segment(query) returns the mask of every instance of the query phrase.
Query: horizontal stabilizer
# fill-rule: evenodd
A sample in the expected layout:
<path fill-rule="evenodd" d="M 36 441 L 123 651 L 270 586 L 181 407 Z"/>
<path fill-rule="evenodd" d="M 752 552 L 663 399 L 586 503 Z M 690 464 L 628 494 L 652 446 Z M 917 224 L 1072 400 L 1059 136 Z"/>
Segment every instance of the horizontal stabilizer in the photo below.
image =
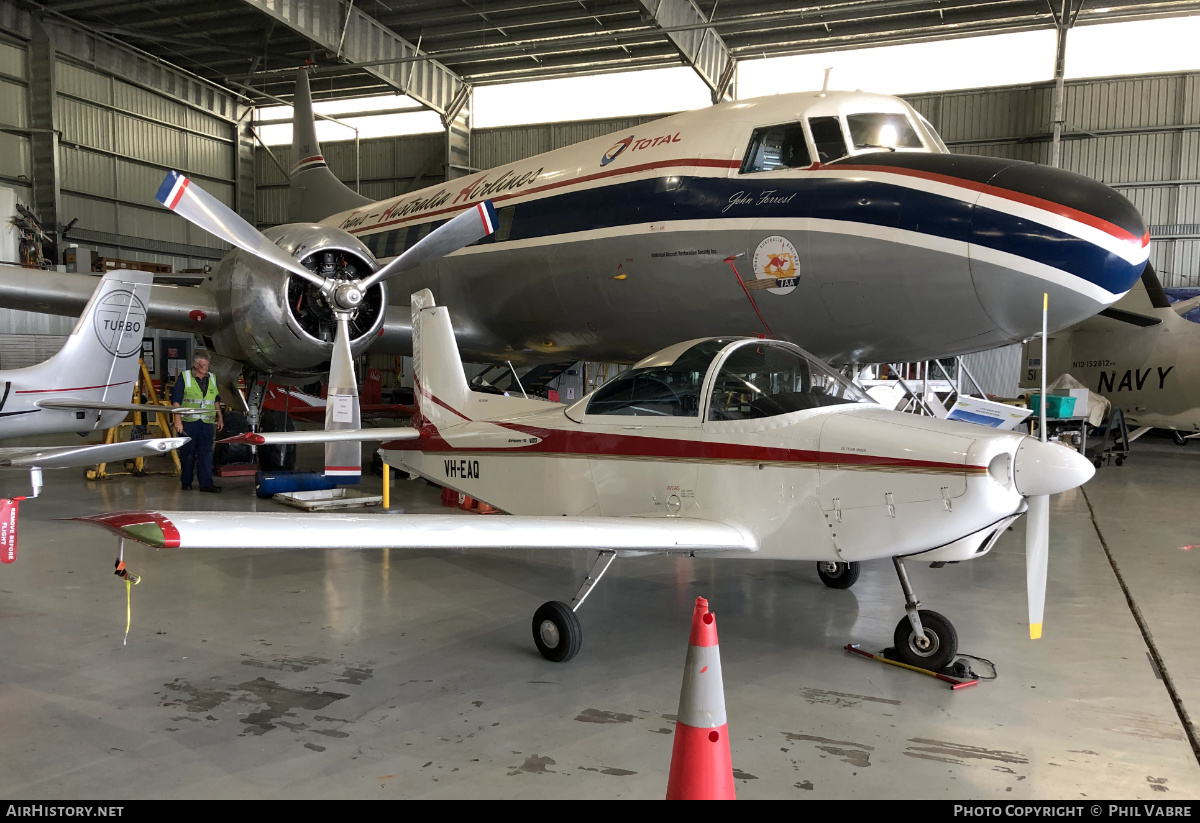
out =
<path fill-rule="evenodd" d="M 652 517 L 609 517 L 589 518 L 514 516 L 484 517 L 473 515 L 305 514 L 275 513 L 125 511 L 71 519 L 108 528 L 120 536 L 161 548 L 228 549 L 359 549 L 370 548 L 449 549 L 589 549 L 636 553 L 755 552 L 758 544 L 748 531 L 726 523 L 682 518 Z"/>
<path fill-rule="evenodd" d="M 70 410 L 89 410 L 179 414 L 186 417 L 190 417 L 205 413 L 204 410 L 158 404 L 113 403 L 73 399 L 38 400 L 35 404 L 40 408 Z"/>
<path fill-rule="evenodd" d="M 225 444 L 270 445 L 356 441 L 389 441 L 418 439 L 419 433 L 417 429 L 409 427 L 381 427 L 375 428 L 333 431 L 321 430 L 280 432 L 244 433 L 217 441 Z"/>
<path fill-rule="evenodd" d="M 1151 327 L 1162 323 L 1162 319 L 1120 309 L 1109 307 L 1099 312 L 1099 315 L 1107 318 L 1139 327 Z"/>
<path fill-rule="evenodd" d="M 63 468 L 113 462 L 165 454 L 186 444 L 191 439 L 187 437 L 171 437 L 104 444 L 63 447 L 33 448 L 0 448 L 0 468 Z"/>

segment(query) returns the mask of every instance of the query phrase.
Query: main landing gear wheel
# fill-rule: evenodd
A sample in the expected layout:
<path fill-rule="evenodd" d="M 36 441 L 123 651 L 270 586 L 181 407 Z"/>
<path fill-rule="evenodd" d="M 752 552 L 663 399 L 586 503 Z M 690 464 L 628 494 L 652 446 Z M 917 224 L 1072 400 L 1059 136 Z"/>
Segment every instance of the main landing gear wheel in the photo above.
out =
<path fill-rule="evenodd" d="M 919 610 L 918 614 L 924 630 L 924 638 L 917 638 L 911 623 L 907 616 L 901 619 L 894 632 L 894 645 L 898 659 L 903 663 L 932 671 L 939 671 L 950 665 L 957 653 L 957 633 L 951 623 L 943 616 L 931 610 Z"/>
<path fill-rule="evenodd" d="M 535 643 L 540 653 L 547 659 L 553 662 L 565 662 L 571 659 L 579 652 L 582 642 L 582 630 L 577 617 L 568 605 L 560 601 L 549 601 L 538 608 L 533 617 L 532 630 Z"/>
<path fill-rule="evenodd" d="M 860 571 L 860 562 L 845 562 L 823 561 L 817 564 L 819 578 L 828 587 L 838 589 L 848 589 L 857 581 Z"/>
<path fill-rule="evenodd" d="M 1174 443 L 1178 446 L 1185 446 L 1189 443 L 1186 437 L 1181 431 L 1174 431 L 1172 435 Z"/>

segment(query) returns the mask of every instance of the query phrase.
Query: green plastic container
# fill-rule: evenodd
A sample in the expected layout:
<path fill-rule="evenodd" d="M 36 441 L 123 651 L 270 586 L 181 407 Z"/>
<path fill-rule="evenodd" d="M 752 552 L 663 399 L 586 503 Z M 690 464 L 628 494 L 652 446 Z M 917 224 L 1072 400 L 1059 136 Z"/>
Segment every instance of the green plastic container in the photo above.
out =
<path fill-rule="evenodd" d="M 1076 398 L 1072 397 L 1051 395 L 1048 399 L 1046 413 L 1048 418 L 1069 418 L 1073 415 Z M 1035 393 L 1030 396 L 1030 405 L 1034 416 L 1040 415 L 1041 403 L 1041 394 Z"/>

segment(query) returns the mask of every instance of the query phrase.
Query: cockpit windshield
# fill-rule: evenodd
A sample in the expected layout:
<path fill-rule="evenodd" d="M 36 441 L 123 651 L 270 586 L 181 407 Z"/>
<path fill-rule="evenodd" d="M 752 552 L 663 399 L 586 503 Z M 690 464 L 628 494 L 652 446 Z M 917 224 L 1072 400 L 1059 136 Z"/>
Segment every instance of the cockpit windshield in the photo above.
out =
<path fill-rule="evenodd" d="M 922 143 L 917 133 L 906 117 L 900 113 L 858 113 L 845 116 L 854 149 L 923 149 Z"/>
<path fill-rule="evenodd" d="M 659 363 L 648 367 L 630 369 L 596 391 L 587 406 L 587 414 L 664 417 L 698 417 L 704 380 L 712 362 L 722 349 L 731 342 L 731 338 L 714 338 L 701 341 L 685 350 L 669 365 Z"/>
<path fill-rule="evenodd" d="M 708 420 L 713 421 L 744 420 L 769 417 L 807 409 L 851 403 L 869 403 L 873 402 L 864 392 L 817 360 L 792 347 L 763 342 L 740 346 L 730 354 L 718 372 L 709 406 Z"/>
<path fill-rule="evenodd" d="M 839 118 L 834 116 L 810 117 L 808 121 L 817 155 L 818 162 L 823 163 L 831 162 L 847 155 L 846 143 Z"/>

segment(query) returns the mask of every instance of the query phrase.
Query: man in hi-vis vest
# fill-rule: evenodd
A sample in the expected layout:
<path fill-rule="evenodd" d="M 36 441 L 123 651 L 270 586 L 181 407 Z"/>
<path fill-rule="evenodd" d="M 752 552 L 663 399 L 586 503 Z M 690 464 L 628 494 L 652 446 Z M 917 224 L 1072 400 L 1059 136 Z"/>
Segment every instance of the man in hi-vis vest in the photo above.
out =
<path fill-rule="evenodd" d="M 190 442 L 180 449 L 182 490 L 191 490 L 194 470 L 198 477 L 201 492 L 219 493 L 222 489 L 213 483 L 213 469 L 214 423 L 217 430 L 224 428 L 216 381 L 209 373 L 210 356 L 206 350 L 195 352 L 192 369 L 183 371 L 178 377 L 171 393 L 172 406 L 208 410 L 198 415 L 189 415 L 186 421 L 181 420 L 182 415 L 174 415 L 176 431 L 185 434 L 191 438 Z"/>

